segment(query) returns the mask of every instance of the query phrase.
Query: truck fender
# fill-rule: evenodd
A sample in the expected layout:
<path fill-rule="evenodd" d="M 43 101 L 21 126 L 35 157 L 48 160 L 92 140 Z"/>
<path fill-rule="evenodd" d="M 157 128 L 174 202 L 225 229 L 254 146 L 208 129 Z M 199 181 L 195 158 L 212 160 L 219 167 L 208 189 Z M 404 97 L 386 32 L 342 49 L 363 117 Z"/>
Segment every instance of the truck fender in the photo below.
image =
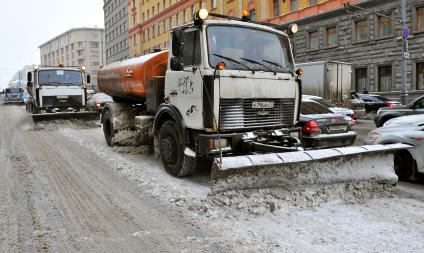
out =
<path fill-rule="evenodd" d="M 180 132 L 181 134 L 180 139 L 181 143 L 189 143 L 186 127 L 184 120 L 181 114 L 177 108 L 175 106 L 167 104 L 161 104 L 155 116 L 153 127 L 152 131 L 154 136 L 157 137 L 161 128 L 161 127 L 165 121 L 169 120 L 173 120 L 181 130 Z"/>

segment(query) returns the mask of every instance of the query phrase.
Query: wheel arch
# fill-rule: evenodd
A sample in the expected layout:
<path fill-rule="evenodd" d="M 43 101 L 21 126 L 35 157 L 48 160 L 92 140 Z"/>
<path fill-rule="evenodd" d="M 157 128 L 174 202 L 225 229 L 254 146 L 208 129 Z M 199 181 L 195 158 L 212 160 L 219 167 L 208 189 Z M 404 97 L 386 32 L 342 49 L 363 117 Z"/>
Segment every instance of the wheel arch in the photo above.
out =
<path fill-rule="evenodd" d="M 167 120 L 171 120 L 175 122 L 180 129 L 181 137 L 180 135 L 181 140 L 181 144 L 182 143 L 188 144 L 189 143 L 187 131 L 185 123 L 183 118 L 181 114 L 178 109 L 174 106 L 172 105 L 164 104 L 159 107 L 159 108 L 155 116 L 154 122 L 153 125 L 153 133 L 155 137 L 157 137 L 162 126 Z"/>

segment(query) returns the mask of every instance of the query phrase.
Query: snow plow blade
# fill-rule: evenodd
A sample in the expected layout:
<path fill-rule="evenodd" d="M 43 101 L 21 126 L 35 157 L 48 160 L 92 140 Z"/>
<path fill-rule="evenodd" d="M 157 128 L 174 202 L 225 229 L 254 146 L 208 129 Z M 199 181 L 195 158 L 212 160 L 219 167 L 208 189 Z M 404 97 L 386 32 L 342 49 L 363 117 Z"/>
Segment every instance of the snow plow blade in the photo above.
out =
<path fill-rule="evenodd" d="M 211 180 L 211 184 L 212 192 L 218 192 L 236 189 L 252 189 L 279 186 L 313 185 L 341 183 L 372 182 L 387 184 L 397 184 L 398 178 L 394 170 L 394 164 L 393 153 L 396 151 L 411 148 L 411 145 L 401 144 L 391 144 L 389 145 L 374 145 L 316 150 L 241 156 L 235 157 L 224 157 L 221 164 L 219 158 L 215 159 L 212 167 Z"/>
<path fill-rule="evenodd" d="M 100 118 L 100 113 L 98 112 L 59 112 L 57 113 L 52 113 L 36 114 L 32 114 L 31 116 L 34 122 L 47 121 L 51 120 L 64 119 L 78 119 L 86 121 L 99 120 Z"/>

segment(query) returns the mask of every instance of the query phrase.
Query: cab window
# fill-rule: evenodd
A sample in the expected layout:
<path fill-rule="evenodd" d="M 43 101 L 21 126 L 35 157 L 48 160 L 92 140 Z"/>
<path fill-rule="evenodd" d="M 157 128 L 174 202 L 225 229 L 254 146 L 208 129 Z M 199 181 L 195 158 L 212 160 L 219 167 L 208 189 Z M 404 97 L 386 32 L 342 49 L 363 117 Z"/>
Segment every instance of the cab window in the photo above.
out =
<path fill-rule="evenodd" d="M 195 31 L 191 31 L 185 32 L 184 37 L 184 66 L 190 66 L 199 65 L 201 62 L 201 55 L 200 38 L 200 34 L 198 30 L 193 30 Z"/>

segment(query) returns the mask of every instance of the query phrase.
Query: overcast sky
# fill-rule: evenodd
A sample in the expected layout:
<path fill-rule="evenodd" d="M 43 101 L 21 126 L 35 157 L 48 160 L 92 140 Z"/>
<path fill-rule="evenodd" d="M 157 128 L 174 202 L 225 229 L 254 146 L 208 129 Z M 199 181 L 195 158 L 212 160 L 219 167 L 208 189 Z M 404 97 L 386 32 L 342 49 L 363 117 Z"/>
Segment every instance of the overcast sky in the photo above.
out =
<path fill-rule="evenodd" d="M 83 27 L 104 27 L 103 12 L 103 0 L 22 0 L 2 1 L 0 11 L 0 88 L 6 86 L 11 79 L 13 75 L 25 65 L 36 64 L 40 62 L 40 59 L 38 46 L 56 36 L 72 28 Z"/>

